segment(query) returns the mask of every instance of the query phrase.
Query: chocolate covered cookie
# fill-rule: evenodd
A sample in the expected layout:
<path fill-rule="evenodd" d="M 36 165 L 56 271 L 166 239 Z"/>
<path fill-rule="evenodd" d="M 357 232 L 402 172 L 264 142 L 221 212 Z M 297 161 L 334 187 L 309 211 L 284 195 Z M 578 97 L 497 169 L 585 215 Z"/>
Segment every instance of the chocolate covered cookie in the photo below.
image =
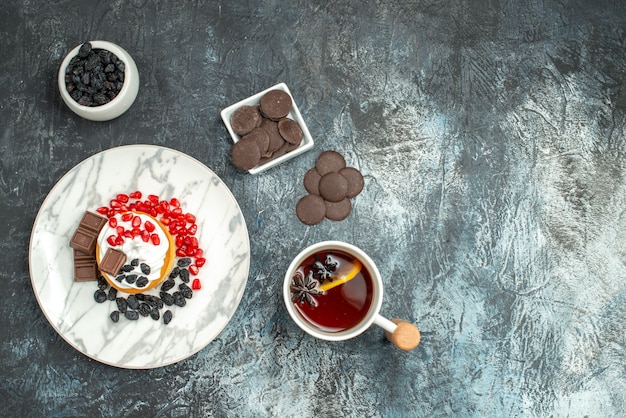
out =
<path fill-rule="evenodd" d="M 319 156 L 316 161 L 316 167 L 320 175 L 323 176 L 331 172 L 338 172 L 345 167 L 346 167 L 346 163 L 344 157 L 336 151 L 324 151 Z"/>
<path fill-rule="evenodd" d="M 233 164 L 236 167 L 243 170 L 248 170 L 256 166 L 259 162 L 261 158 L 261 154 L 258 146 L 255 140 L 249 138 L 243 139 L 234 144 L 231 150 L 231 160 Z"/>
<path fill-rule="evenodd" d="M 281 90 L 272 90 L 263 95 L 260 102 L 260 111 L 262 115 L 270 119 L 277 121 L 287 116 L 291 110 L 292 106 L 292 101 L 290 95 Z"/>
<path fill-rule="evenodd" d="M 287 142 L 294 145 L 299 145 L 303 138 L 303 132 L 298 123 L 291 119 L 287 118 L 284 118 L 278 121 L 278 130 L 283 139 Z"/>
<path fill-rule="evenodd" d="M 332 172 L 325 175 L 321 176 L 319 183 L 319 192 L 321 197 L 330 202 L 338 202 L 346 198 L 348 187 L 348 182 L 342 175 L 336 172 Z"/>
<path fill-rule="evenodd" d="M 335 221 L 339 221 L 343 220 L 348 217 L 351 211 L 352 207 L 351 202 L 349 198 L 344 198 L 342 201 L 336 202 L 325 201 L 326 211 L 326 218 Z"/>
<path fill-rule="evenodd" d="M 319 195 L 319 182 L 321 178 L 316 168 L 314 167 L 306 172 L 303 180 L 304 186 L 307 191 L 312 194 Z"/>
<path fill-rule="evenodd" d="M 239 135 L 242 136 L 247 134 L 260 125 L 261 121 L 261 115 L 257 106 L 241 106 L 232 113 L 231 120 L 231 126 L 234 132 Z"/>
<path fill-rule="evenodd" d="M 299 220 L 305 224 L 310 225 L 314 225 L 320 223 L 324 218 L 326 214 L 326 206 L 323 198 L 317 195 L 308 194 L 300 199 L 296 206 L 296 214 Z"/>
<path fill-rule="evenodd" d="M 348 183 L 348 187 L 346 197 L 351 198 L 357 196 L 362 190 L 364 186 L 364 179 L 360 171 L 353 167 L 345 167 L 338 172 L 346 179 Z"/>

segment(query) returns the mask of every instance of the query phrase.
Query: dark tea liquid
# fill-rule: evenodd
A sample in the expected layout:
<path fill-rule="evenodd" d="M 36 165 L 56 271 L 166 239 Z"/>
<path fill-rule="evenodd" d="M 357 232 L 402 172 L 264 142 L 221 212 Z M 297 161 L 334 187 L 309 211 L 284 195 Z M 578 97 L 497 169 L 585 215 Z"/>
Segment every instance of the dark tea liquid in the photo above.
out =
<path fill-rule="evenodd" d="M 340 281 L 345 275 L 358 270 L 352 279 L 322 292 L 322 294 L 312 295 L 316 302 L 315 307 L 305 301 L 295 301 L 294 306 L 304 320 L 314 327 L 324 332 L 340 332 L 351 328 L 359 324 L 365 317 L 371 305 L 373 296 L 373 285 L 371 276 L 364 266 L 354 256 L 341 251 L 333 250 L 319 252 L 309 257 L 299 266 L 297 271 L 305 277 L 309 277 L 310 272 L 314 273 L 313 277 L 320 285 L 320 276 L 326 275 L 325 279 L 321 280 L 321 287 L 328 286 L 335 281 Z M 332 281 L 327 280 L 330 275 Z"/>

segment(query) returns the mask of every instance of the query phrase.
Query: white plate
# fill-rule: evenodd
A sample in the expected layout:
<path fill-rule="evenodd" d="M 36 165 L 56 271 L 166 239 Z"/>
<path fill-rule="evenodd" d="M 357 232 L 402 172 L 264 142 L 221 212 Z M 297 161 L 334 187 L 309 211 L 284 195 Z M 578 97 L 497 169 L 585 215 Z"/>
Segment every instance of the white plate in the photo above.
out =
<path fill-rule="evenodd" d="M 309 150 L 314 146 L 314 142 L 306 124 L 292 95 L 289 89 L 285 83 L 279 83 L 250 97 L 232 105 L 226 108 L 221 111 L 221 116 L 234 144 L 242 138 L 234 132 L 230 120 L 235 110 L 244 105 L 251 106 L 259 105 L 263 95 L 272 90 L 280 90 L 285 92 L 292 98 L 292 108 L 290 112 L 287 116 L 298 123 L 303 132 L 303 138 L 301 144 L 295 149 L 277 158 L 273 159 L 266 163 L 252 168 L 248 172 L 254 175 L 261 173 L 295 157 Z"/>
<path fill-rule="evenodd" d="M 232 193 L 216 174 L 196 160 L 178 151 L 152 145 L 135 145 L 110 149 L 86 159 L 63 176 L 46 197 L 35 220 L 30 242 L 29 267 L 34 293 L 45 316 L 56 331 L 74 348 L 97 361 L 118 367 L 140 369 L 160 367 L 180 361 L 196 353 L 212 341 L 227 324 L 239 305 L 247 281 L 250 260 L 249 239 L 245 220 Z M 184 210 L 197 216 L 198 231 L 196 235 L 208 261 L 198 275 L 202 285 L 184 307 L 166 307 L 174 312 L 172 321 L 168 325 L 145 316 L 133 322 L 122 317 L 116 324 L 108 316 L 117 307 L 115 302 L 96 303 L 93 296 L 97 286 L 95 282 L 79 283 L 73 281 L 73 251 L 69 246 L 69 241 L 84 212 L 104 206 L 119 193 L 129 193 L 139 189 L 144 195 L 155 194 L 163 199 L 178 198 Z"/>

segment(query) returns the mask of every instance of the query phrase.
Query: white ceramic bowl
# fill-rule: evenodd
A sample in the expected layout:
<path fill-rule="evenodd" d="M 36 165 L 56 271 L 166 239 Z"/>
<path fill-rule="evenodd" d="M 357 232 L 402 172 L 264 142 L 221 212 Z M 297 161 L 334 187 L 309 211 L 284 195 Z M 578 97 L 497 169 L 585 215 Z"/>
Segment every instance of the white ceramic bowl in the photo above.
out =
<path fill-rule="evenodd" d="M 105 121 L 113 119 L 124 113 L 133 103 L 137 95 L 139 86 L 139 75 L 136 64 L 130 55 L 124 49 L 113 43 L 106 41 L 97 40 L 95 41 L 90 41 L 93 49 L 102 49 L 110 51 L 114 54 L 125 64 L 124 81 L 122 88 L 116 97 L 111 101 L 103 105 L 92 107 L 81 105 L 72 98 L 67 90 L 65 80 L 65 75 L 66 69 L 73 57 L 77 55 L 82 44 L 74 48 L 64 59 L 60 67 L 58 75 L 58 86 L 62 99 L 71 110 L 78 115 L 86 119 L 94 121 Z"/>
<path fill-rule="evenodd" d="M 285 83 L 280 83 L 232 105 L 222 110 L 220 114 L 234 144 L 242 138 L 234 132 L 231 125 L 231 117 L 235 110 L 244 105 L 251 106 L 259 105 L 262 96 L 266 93 L 272 90 L 281 90 L 289 94 L 292 100 L 292 108 L 287 117 L 297 122 L 302 130 L 303 134 L 303 139 L 299 146 L 295 149 L 281 156 L 248 170 L 250 174 L 258 174 L 278 165 L 299 155 L 313 148 L 314 142 L 295 101 L 290 91 Z"/>

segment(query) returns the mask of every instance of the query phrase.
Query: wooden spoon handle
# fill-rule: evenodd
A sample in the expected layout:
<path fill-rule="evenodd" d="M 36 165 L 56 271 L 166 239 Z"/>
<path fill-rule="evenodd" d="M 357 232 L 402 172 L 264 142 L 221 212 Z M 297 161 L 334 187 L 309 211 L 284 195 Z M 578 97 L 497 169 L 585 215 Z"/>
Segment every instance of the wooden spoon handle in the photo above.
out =
<path fill-rule="evenodd" d="M 416 326 L 401 319 L 394 319 L 391 321 L 398 325 L 393 334 L 386 330 L 385 334 L 388 340 L 401 350 L 408 351 L 417 347 L 421 339 L 420 332 Z"/>

